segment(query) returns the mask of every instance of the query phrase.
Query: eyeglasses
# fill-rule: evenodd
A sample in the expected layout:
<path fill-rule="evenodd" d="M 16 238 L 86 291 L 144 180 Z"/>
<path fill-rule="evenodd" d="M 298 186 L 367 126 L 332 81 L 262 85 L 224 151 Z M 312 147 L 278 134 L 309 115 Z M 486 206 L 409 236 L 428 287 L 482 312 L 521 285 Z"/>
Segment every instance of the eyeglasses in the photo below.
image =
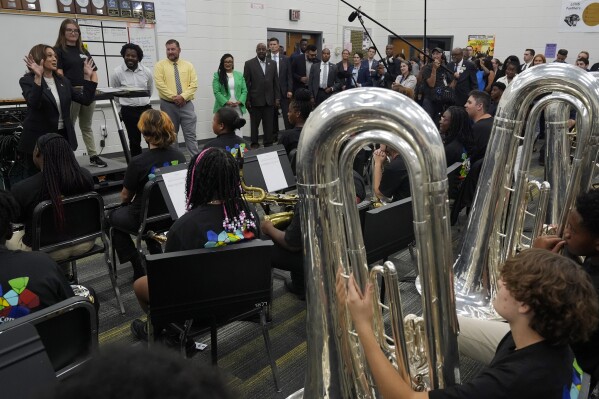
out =
<path fill-rule="evenodd" d="M 80 32 L 80 30 L 78 29 L 74 29 L 69 28 L 65 29 L 65 32 L 68 33 L 74 33 L 79 34 Z"/>

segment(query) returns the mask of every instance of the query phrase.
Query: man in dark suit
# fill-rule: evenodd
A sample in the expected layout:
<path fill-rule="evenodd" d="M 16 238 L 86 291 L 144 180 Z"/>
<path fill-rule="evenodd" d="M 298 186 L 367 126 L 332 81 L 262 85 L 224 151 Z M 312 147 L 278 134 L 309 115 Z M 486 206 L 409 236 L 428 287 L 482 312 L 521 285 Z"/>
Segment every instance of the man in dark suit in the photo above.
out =
<path fill-rule="evenodd" d="M 276 63 L 280 88 L 280 108 L 283 118 L 285 129 L 291 129 L 292 126 L 288 119 L 288 110 L 289 100 L 292 96 L 292 92 L 293 80 L 291 70 L 291 64 L 289 58 L 282 54 L 278 39 L 275 37 L 269 39 L 270 59 Z M 275 142 L 279 127 L 278 112 L 275 112 L 274 119 L 273 132 L 275 136 Z"/>
<path fill-rule="evenodd" d="M 244 76 L 248 91 L 248 95 L 245 107 L 249 110 L 251 122 L 251 144 L 252 148 L 258 148 L 259 126 L 262 121 L 264 136 L 264 146 L 270 146 L 273 142 L 273 122 L 275 109 L 280 106 L 280 89 L 275 62 L 266 58 L 266 44 L 260 42 L 256 48 L 256 57 L 245 62 L 244 71 Z"/>
<path fill-rule="evenodd" d="M 329 62 L 330 58 L 330 49 L 326 48 L 322 50 L 322 62 L 314 62 L 311 68 L 308 86 L 315 104 L 317 106 L 325 100 L 332 94 L 341 90 L 342 83 L 337 76 L 337 68 L 335 64 Z"/>
<path fill-rule="evenodd" d="M 524 63 L 521 64 L 519 68 L 519 73 L 520 73 L 529 68 L 533 66 L 532 64 L 534 56 L 535 56 L 535 50 L 533 49 L 526 49 L 523 55 L 523 59 Z"/>
<path fill-rule="evenodd" d="M 308 40 L 304 38 L 302 38 L 299 43 L 299 49 L 290 56 L 290 58 L 291 64 L 297 56 L 300 56 L 305 54 L 306 49 L 308 45 Z"/>
<path fill-rule="evenodd" d="M 375 78 L 377 74 L 377 70 L 379 62 L 379 61 L 375 60 L 374 58 L 376 54 L 376 48 L 372 46 L 368 48 L 367 56 L 362 62 L 363 66 L 367 67 L 369 70 L 371 78 Z"/>
<path fill-rule="evenodd" d="M 386 56 L 384 60 L 386 64 L 387 72 L 387 80 L 392 83 L 397 77 L 400 73 L 401 61 L 400 59 L 393 56 L 394 46 L 391 44 L 387 45 L 385 50 Z M 383 60 L 379 61 L 383 63 Z"/>
<path fill-rule="evenodd" d="M 304 54 L 298 56 L 293 59 L 292 64 L 293 86 L 294 93 L 297 89 L 302 88 L 308 89 L 308 81 L 310 69 L 313 63 L 318 61 L 317 56 L 317 49 L 315 45 L 308 45 Z"/>
<path fill-rule="evenodd" d="M 473 63 L 464 59 L 464 53 L 462 48 L 454 48 L 451 52 L 452 61 L 448 65 L 448 69 L 454 72 L 453 79 L 456 80 L 455 87 L 455 106 L 464 106 L 469 97 L 469 93 L 473 90 L 478 90 L 478 85 L 476 75 L 476 68 Z"/>

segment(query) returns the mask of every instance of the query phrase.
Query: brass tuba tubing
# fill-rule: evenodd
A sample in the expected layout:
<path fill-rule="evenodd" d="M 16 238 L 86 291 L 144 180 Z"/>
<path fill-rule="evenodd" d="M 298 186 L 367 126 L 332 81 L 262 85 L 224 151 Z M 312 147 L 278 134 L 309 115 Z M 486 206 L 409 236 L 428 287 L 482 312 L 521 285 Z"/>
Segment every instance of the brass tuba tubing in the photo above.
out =
<path fill-rule="evenodd" d="M 307 294 L 307 370 L 303 398 L 375 398 L 377 394 L 360 348 L 351 353 L 343 343 L 347 330 L 353 330 L 353 326 L 338 315 L 346 311 L 344 304 L 338 304 L 335 293 L 335 280 L 338 268 L 344 273 L 352 271 L 363 287 L 368 278 L 363 242 L 360 232 L 359 218 L 352 193 L 350 147 L 359 145 L 363 136 L 370 142 L 379 142 L 399 150 L 408 168 L 412 193 L 415 234 L 417 238 L 418 266 L 423 279 L 423 312 L 426 317 L 427 345 L 432 389 L 454 384 L 459 378 L 457 340 L 457 322 L 452 283 L 451 254 L 445 154 L 440 136 L 433 122 L 419 105 L 399 93 L 379 88 L 356 88 L 329 98 L 312 113 L 304 126 L 298 147 L 297 178 L 301 203 Z M 340 155 L 343 146 L 348 155 Z M 356 374 L 359 367 L 364 375 Z"/>
<path fill-rule="evenodd" d="M 454 265 L 456 281 L 456 299 L 459 312 L 466 316 L 480 318 L 493 318 L 497 316 L 491 304 L 491 299 L 496 293 L 503 239 L 497 234 L 505 225 L 510 196 L 502 189 L 511 183 L 517 146 L 527 113 L 533 101 L 544 93 L 563 92 L 580 100 L 587 112 L 589 124 L 599 116 L 599 84 L 595 78 L 579 68 L 570 65 L 550 63 L 528 69 L 519 75 L 505 91 L 499 104 L 483 164 L 460 255 Z M 594 124 L 585 131 L 581 132 L 581 142 L 577 149 L 579 156 L 573 163 L 566 206 L 569 210 L 577 192 L 588 186 L 590 178 L 581 185 L 582 174 L 580 167 L 584 160 L 592 158 L 588 152 L 595 148 L 595 158 L 599 124 Z"/>

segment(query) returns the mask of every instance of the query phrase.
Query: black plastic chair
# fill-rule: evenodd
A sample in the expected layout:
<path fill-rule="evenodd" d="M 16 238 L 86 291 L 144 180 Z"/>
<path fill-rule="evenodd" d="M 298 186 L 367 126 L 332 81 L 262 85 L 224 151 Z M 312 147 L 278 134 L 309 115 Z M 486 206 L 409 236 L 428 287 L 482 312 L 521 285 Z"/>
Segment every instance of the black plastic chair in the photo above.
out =
<path fill-rule="evenodd" d="M 159 234 L 168 231 L 174 222 L 171 216 L 158 183 L 163 179 L 160 177 L 148 181 L 145 185 L 142 194 L 142 198 L 140 218 L 140 225 L 137 231 L 131 231 L 115 226 L 110 227 L 109 232 L 110 242 L 113 243 L 113 233 L 115 229 L 129 234 L 135 236 L 135 246 L 142 260 L 142 264 L 146 269 L 144 254 L 142 246 L 142 241 L 150 239 L 151 234 Z M 114 247 L 112 245 L 111 254 L 111 260 L 114 270 L 115 277 L 117 275 L 116 260 L 116 255 Z"/>
<path fill-rule="evenodd" d="M 116 300 L 122 314 L 125 313 L 116 278 L 109 254 L 109 244 L 104 233 L 105 226 L 104 205 L 102 196 L 95 192 L 92 192 L 62 199 L 64 215 L 63 229 L 59 229 L 55 221 L 52 202 L 48 200 L 37 205 L 33 213 L 32 226 L 34 230 L 33 235 L 32 250 L 49 253 L 89 241 L 94 241 L 94 245 L 88 252 L 59 261 L 60 265 L 68 263 L 72 266 L 74 283 L 78 284 L 76 261 L 93 255 L 103 253 Z M 99 245 L 97 239 L 101 240 Z"/>
<path fill-rule="evenodd" d="M 23 324 L 15 328 L 0 332 L 0 379 L 2 383 L 2 391 L 3 397 L 20 397 L 24 398 L 33 397 L 45 390 L 53 389 L 56 383 L 56 377 L 53 369 L 42 342 L 34 326 L 27 324 Z M 22 382 L 26 379 L 27 383 Z"/>
<path fill-rule="evenodd" d="M 19 329 L 25 325 L 32 325 L 39 335 L 56 376 L 60 380 L 65 379 L 73 375 L 97 353 L 98 347 L 98 331 L 96 310 L 92 303 L 83 297 L 75 296 L 21 318 L 0 324 L 0 338 L 7 332 Z"/>
<path fill-rule="evenodd" d="M 413 224 L 413 218 L 411 197 L 393 203 L 366 211 L 364 215 L 363 233 L 368 265 L 382 259 L 386 261 L 389 256 L 409 247 L 411 255 L 413 255 L 411 245 L 415 239 Z"/>
<path fill-rule="evenodd" d="M 272 301 L 272 277 L 270 259 L 270 252 L 273 246 L 273 241 L 255 240 L 214 249 L 203 249 L 153 255 L 148 255 L 146 261 L 150 299 L 148 318 L 149 343 L 153 342 L 156 337 L 153 331 L 160 331 L 171 323 L 185 323 L 186 327 L 181 339 L 181 353 L 185 355 L 184 342 L 193 320 L 194 326 L 211 326 L 211 346 L 212 364 L 217 365 L 217 328 L 234 321 L 247 320 L 253 316 L 259 315 L 267 352 L 269 358 L 276 387 L 280 392 L 277 368 L 271 352 L 271 345 L 266 320 L 269 307 Z"/>

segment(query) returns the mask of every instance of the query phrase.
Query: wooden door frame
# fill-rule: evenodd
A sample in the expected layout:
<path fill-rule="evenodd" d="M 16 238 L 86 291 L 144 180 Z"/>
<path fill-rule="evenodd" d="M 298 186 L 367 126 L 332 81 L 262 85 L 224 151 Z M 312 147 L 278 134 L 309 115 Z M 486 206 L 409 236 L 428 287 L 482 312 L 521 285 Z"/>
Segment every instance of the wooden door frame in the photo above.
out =
<path fill-rule="evenodd" d="M 290 34 L 298 34 L 315 36 L 314 40 L 314 44 L 316 45 L 319 55 L 323 46 L 323 40 L 322 42 L 323 35 L 322 31 L 297 30 L 293 29 L 271 28 L 267 28 L 267 32 L 273 32 L 284 33 L 288 36 Z M 285 48 L 288 57 L 295 51 L 295 44 L 291 47 L 288 42 Z"/>

